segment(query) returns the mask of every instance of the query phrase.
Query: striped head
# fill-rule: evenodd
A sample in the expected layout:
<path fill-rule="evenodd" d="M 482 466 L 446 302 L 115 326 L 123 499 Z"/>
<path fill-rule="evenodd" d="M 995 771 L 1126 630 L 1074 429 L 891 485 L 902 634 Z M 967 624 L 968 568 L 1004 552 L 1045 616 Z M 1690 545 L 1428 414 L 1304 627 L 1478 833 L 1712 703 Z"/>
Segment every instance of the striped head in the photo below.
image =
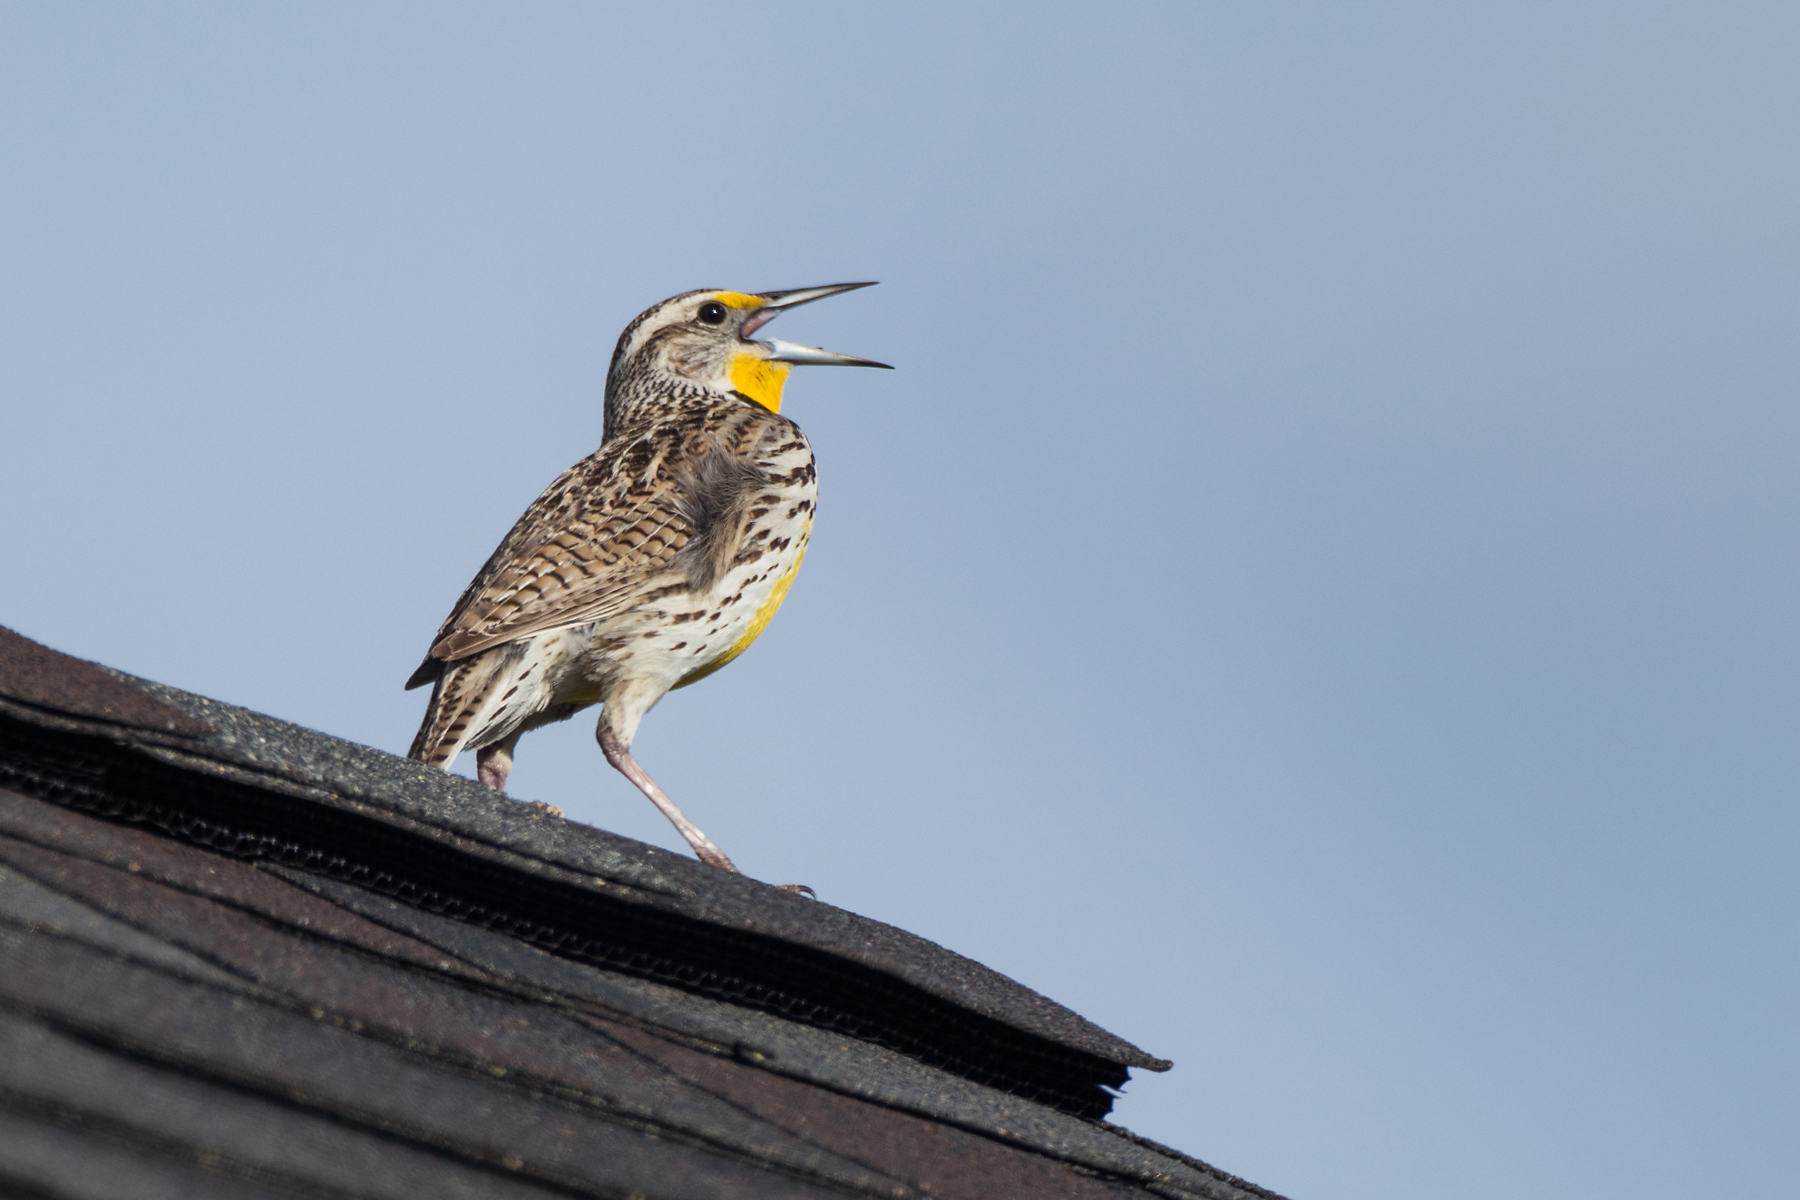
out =
<path fill-rule="evenodd" d="M 883 363 L 773 339 L 754 340 L 752 335 L 785 309 L 873 284 L 850 283 L 756 294 L 706 289 L 681 294 L 653 306 L 630 323 L 621 335 L 609 370 L 606 393 L 605 426 L 607 438 L 629 421 L 635 408 L 648 400 L 661 404 L 733 394 L 778 413 L 786 377 L 794 365 L 834 365 L 886 367 Z"/>

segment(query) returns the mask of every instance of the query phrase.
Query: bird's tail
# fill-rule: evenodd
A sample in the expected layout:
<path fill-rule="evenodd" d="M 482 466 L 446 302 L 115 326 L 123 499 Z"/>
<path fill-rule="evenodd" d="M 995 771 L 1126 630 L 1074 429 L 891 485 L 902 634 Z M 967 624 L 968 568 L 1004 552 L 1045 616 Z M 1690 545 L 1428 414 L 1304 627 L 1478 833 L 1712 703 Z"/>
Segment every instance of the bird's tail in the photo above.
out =
<path fill-rule="evenodd" d="M 426 715 L 407 755 L 412 759 L 448 769 L 458 755 L 470 745 L 485 745 L 508 732 L 497 727 L 507 703 L 517 691 L 518 673 L 530 643 L 530 638 L 501 645 L 446 666 L 435 683 Z"/>

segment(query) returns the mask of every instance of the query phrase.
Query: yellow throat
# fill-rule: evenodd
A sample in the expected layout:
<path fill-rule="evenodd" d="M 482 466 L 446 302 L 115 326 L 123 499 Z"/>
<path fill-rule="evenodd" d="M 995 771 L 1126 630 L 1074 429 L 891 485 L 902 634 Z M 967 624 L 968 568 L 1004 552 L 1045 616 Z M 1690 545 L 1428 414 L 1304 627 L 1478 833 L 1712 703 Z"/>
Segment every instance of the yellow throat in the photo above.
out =
<path fill-rule="evenodd" d="M 733 387 L 739 392 L 772 412 L 779 413 L 783 387 L 791 368 L 788 364 L 771 362 L 751 352 L 740 352 L 734 358 L 730 374 Z"/>

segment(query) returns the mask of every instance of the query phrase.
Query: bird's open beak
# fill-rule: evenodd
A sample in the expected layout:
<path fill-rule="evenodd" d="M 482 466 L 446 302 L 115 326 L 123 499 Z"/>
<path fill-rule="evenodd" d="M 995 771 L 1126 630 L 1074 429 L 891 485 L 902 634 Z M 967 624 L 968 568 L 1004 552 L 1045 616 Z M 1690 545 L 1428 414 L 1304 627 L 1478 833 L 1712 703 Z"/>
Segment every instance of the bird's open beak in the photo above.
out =
<path fill-rule="evenodd" d="M 837 365 L 871 367 L 891 369 L 891 365 L 868 359 L 829 351 L 776 339 L 768 339 L 763 342 L 771 351 L 767 356 L 768 361 L 800 365 Z"/>
<path fill-rule="evenodd" d="M 743 325 L 740 335 L 747 339 L 757 330 L 785 310 L 831 296 L 873 285 L 874 280 L 761 293 L 757 297 L 765 302 Z M 775 339 L 769 339 L 761 343 L 769 348 L 768 361 L 800 365 L 835 365 L 872 367 L 892 369 L 888 364 Z"/>

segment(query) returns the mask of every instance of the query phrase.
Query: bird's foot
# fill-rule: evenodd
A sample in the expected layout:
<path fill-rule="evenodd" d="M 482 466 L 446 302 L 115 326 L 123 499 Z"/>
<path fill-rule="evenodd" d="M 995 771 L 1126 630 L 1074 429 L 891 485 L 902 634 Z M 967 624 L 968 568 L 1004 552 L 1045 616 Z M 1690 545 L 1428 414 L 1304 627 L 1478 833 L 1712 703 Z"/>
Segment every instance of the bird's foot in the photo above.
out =
<path fill-rule="evenodd" d="M 526 806 L 552 817 L 563 818 L 565 814 L 560 807 L 540 801 L 529 801 Z"/>
<path fill-rule="evenodd" d="M 817 900 L 816 892 L 809 885 L 788 884 L 786 885 L 774 885 L 780 890 L 795 894 L 803 894 L 812 900 Z"/>
<path fill-rule="evenodd" d="M 698 837 L 687 837 L 699 860 L 710 865 L 736 873 L 742 874 L 732 861 L 696 828 L 692 833 Z M 681 830 L 685 835 L 688 830 Z"/>

